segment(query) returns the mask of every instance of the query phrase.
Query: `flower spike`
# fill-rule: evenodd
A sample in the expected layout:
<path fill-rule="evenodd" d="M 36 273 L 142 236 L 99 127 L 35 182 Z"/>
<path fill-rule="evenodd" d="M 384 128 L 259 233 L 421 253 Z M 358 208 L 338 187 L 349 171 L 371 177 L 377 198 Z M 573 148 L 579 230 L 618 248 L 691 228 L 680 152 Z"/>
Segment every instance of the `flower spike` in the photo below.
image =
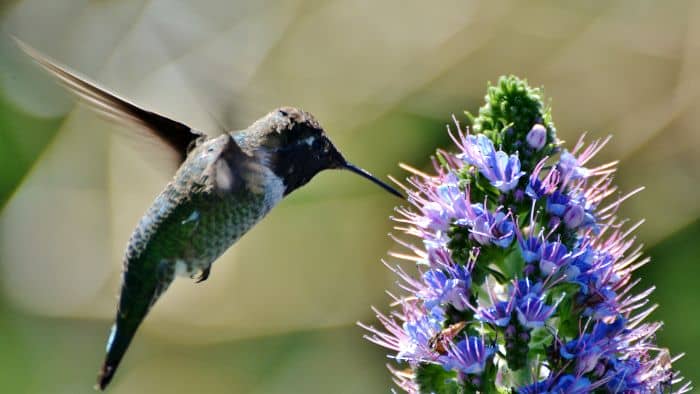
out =
<path fill-rule="evenodd" d="M 595 155 L 609 142 L 610 137 L 587 144 L 582 136 L 571 150 L 562 149 L 548 107 L 544 106 L 541 91 L 510 75 L 487 89 L 486 102 L 468 129 L 453 115 L 454 128 L 446 126 L 456 151 L 438 150 L 433 160 L 434 174 L 401 164 L 411 174 L 405 183 L 396 182 L 407 194 L 410 207 L 397 208 L 396 226 L 415 242 L 391 236 L 406 251 L 389 253 L 399 264 L 383 262 L 397 278 L 403 296 L 392 296 L 394 311 L 387 315 L 373 309 L 383 329 L 359 323 L 367 332 L 366 339 L 388 349 L 395 363 L 388 367 L 398 388 L 409 393 L 503 392 L 524 394 L 608 392 L 615 393 L 684 393 L 693 389 L 672 366 L 679 357 L 655 344 L 655 335 L 662 323 L 645 321 L 657 306 L 648 300 L 654 288 L 638 291 L 634 271 L 648 262 L 633 235 L 641 222 L 630 225 L 616 216 L 620 204 L 643 188 L 620 195 L 612 181 L 617 161 L 601 165 L 591 164 Z M 418 265 L 417 271 L 403 267 L 406 263 Z"/>

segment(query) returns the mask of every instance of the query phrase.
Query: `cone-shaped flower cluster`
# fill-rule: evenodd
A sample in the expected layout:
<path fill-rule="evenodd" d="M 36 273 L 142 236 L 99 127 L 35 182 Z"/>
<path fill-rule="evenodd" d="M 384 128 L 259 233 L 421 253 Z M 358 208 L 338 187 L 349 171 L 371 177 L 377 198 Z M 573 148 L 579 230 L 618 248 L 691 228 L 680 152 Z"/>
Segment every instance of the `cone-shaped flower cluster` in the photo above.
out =
<path fill-rule="evenodd" d="M 517 77 L 504 77 L 487 91 L 486 102 L 468 130 L 456 121 L 448 130 L 457 148 L 455 154 L 439 150 L 433 161 L 436 174 L 429 175 L 414 169 L 406 187 L 411 208 L 398 208 L 398 228 L 418 240 L 395 240 L 409 251 L 392 256 L 418 264 L 417 275 L 399 265 L 386 264 L 399 277 L 399 286 L 408 293 L 394 299 L 396 308 L 389 316 L 376 312 L 383 328 L 361 325 L 369 331 L 368 339 L 391 350 L 397 364 L 389 366 L 399 387 L 410 393 L 637 393 L 686 392 L 691 389 L 672 368 L 673 357 L 654 343 L 654 335 L 662 323 L 643 321 L 655 307 L 647 304 L 652 289 L 638 291 L 632 272 L 647 262 L 634 242 L 635 226 L 615 217 L 620 203 L 638 190 L 622 196 L 611 183 L 616 162 L 592 167 L 590 160 L 608 140 L 584 144 L 583 138 L 569 151 L 560 147 L 549 108 L 544 107 L 539 89 L 533 89 Z"/>

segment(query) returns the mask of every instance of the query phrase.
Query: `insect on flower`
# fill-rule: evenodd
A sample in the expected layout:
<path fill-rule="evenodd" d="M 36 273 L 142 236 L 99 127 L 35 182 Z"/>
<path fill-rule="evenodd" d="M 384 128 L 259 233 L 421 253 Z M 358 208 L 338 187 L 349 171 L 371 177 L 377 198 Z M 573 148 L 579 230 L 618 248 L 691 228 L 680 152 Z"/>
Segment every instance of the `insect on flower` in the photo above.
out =
<path fill-rule="evenodd" d="M 449 342 L 466 326 L 466 322 L 459 322 L 454 324 L 453 324 L 438 333 L 429 340 L 428 344 L 431 349 L 441 355 L 447 354 L 448 350 L 446 347 Z"/>

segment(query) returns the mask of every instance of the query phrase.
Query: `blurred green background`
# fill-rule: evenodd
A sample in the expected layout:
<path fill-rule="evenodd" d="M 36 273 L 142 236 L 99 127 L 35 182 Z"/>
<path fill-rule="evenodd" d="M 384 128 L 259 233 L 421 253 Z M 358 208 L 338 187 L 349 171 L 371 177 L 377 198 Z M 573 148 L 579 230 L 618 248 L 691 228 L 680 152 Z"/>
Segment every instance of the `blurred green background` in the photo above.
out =
<path fill-rule="evenodd" d="M 658 343 L 688 355 L 676 364 L 687 377 L 700 382 L 699 273 L 700 191 L 700 3 L 692 1 L 445 1 L 433 6 L 426 2 L 350 0 L 232 1 L 100 0 L 3 0 L 0 4 L 0 188 L 0 391 L 4 393 L 91 393 L 115 307 L 123 249 L 135 223 L 172 174 L 156 150 L 129 142 L 123 130 L 88 112 L 19 53 L 5 34 L 14 34 L 59 61 L 140 104 L 212 133 L 223 128 L 242 128 L 275 107 L 294 104 L 315 113 L 346 157 L 379 175 L 404 176 L 397 161 L 427 169 L 433 149 L 449 145 L 444 128 L 451 114 L 479 108 L 487 82 L 512 72 L 546 88 L 560 136 L 571 144 L 586 130 L 590 138 L 615 135 L 597 162 L 621 159 L 618 182 L 623 193 L 643 184 L 648 188 L 623 206 L 622 216 L 647 219 L 638 234 L 654 262 L 639 272 L 645 286 L 658 286 L 650 302 L 662 304 L 652 317 L 666 322 Z M 394 200 L 370 184 L 348 173 L 326 172 L 288 198 L 215 265 L 210 279 L 200 286 L 179 279 L 146 320 L 110 389 L 114 393 L 383 393 L 391 387 L 384 351 L 364 341 L 355 321 L 372 322 L 371 304 L 386 310 L 393 279 L 379 261 L 395 246 L 387 237 Z"/>

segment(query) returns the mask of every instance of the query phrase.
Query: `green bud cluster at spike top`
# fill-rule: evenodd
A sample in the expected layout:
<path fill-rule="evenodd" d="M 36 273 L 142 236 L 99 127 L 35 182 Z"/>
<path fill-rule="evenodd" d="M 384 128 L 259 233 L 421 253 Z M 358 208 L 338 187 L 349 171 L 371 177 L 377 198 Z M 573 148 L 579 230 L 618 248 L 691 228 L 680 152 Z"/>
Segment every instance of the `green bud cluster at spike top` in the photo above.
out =
<path fill-rule="evenodd" d="M 398 209 L 397 227 L 413 239 L 395 238 L 408 252 L 394 254 L 395 262 L 386 264 L 397 276 L 404 293 L 395 297 L 391 314 L 376 313 L 383 328 L 364 325 L 369 340 L 389 349 L 394 361 L 389 367 L 397 385 L 408 393 L 633 393 L 690 392 L 691 386 L 671 367 L 676 358 L 653 342 L 661 323 L 644 321 L 654 308 L 647 304 L 652 289 L 637 289 L 633 272 L 648 261 L 634 241 L 635 226 L 615 216 L 621 202 L 639 190 L 620 195 L 612 183 L 615 163 L 596 165 L 590 161 L 608 140 L 584 143 L 583 138 L 569 150 L 560 145 L 549 108 L 545 106 L 539 89 L 529 87 L 525 81 L 509 75 L 487 89 L 486 102 L 475 118 L 467 114 L 472 127 L 462 126 L 456 117 L 448 130 L 456 146 L 455 152 L 437 151 L 433 175 L 414 170 L 405 187 L 411 207 Z M 418 274 L 409 274 L 402 264 L 418 265 Z"/>

